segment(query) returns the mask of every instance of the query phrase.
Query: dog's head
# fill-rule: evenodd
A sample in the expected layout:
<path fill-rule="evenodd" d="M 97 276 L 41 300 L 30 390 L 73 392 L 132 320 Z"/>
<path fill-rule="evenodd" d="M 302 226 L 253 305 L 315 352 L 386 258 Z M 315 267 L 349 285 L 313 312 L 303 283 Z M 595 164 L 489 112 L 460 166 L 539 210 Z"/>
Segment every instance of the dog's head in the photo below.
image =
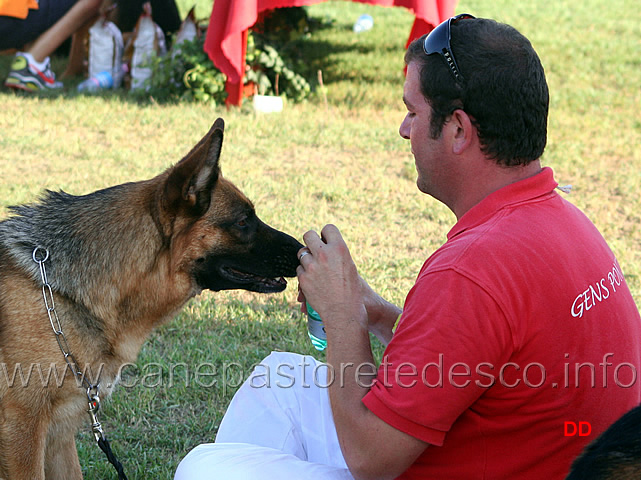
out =
<path fill-rule="evenodd" d="M 214 290 L 239 289 L 265 293 L 282 291 L 287 287 L 283 277 L 295 277 L 298 264 L 296 253 L 303 246 L 292 237 L 265 224 L 257 217 L 253 204 L 239 189 L 221 175 L 219 160 L 223 139 L 224 121 L 219 118 L 201 141 L 177 164 L 165 173 L 166 179 L 158 194 L 158 226 L 172 252 L 181 252 L 171 256 L 178 264 L 171 267 L 189 272 L 198 288 Z"/>

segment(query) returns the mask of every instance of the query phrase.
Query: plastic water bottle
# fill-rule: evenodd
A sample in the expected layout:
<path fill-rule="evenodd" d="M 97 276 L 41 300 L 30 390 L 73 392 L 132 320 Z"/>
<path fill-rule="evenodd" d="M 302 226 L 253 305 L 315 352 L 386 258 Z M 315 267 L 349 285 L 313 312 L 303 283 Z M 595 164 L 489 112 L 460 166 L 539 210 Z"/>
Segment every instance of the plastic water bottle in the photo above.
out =
<path fill-rule="evenodd" d="M 360 33 L 369 30 L 373 28 L 374 22 L 372 16 L 368 14 L 362 14 L 353 25 L 353 31 L 356 33 Z"/>
<path fill-rule="evenodd" d="M 308 322 L 308 334 L 312 344 L 317 350 L 322 351 L 327 347 L 327 338 L 323 322 L 318 313 L 306 302 Z"/>
<path fill-rule="evenodd" d="M 108 71 L 102 71 L 94 76 L 87 79 L 80 83 L 77 87 L 77 91 L 82 92 L 96 92 L 98 91 L 112 88 L 114 84 L 112 73 Z"/>

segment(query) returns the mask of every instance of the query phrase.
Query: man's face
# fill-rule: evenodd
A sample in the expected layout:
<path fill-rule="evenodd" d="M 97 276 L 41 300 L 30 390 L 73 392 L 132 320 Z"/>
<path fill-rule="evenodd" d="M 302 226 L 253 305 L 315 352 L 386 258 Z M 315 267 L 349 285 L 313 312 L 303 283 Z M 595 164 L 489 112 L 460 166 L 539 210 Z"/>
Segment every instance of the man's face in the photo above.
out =
<path fill-rule="evenodd" d="M 411 150 L 414 156 L 416 168 L 418 174 L 417 185 L 420 191 L 441 199 L 440 190 L 447 184 L 446 177 L 450 172 L 445 161 L 442 133 L 438 138 L 433 139 L 430 133 L 430 124 L 432 112 L 431 107 L 421 92 L 420 87 L 420 70 L 417 62 L 411 62 L 408 66 L 404 89 L 403 100 L 407 109 L 407 113 L 399 129 L 400 136 L 410 140 Z"/>

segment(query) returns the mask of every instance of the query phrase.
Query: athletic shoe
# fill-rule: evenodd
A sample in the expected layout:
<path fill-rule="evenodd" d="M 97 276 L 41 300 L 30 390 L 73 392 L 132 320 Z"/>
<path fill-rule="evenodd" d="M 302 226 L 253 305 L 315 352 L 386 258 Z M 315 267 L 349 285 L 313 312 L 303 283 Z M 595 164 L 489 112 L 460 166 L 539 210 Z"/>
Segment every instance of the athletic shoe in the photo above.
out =
<path fill-rule="evenodd" d="M 50 67 L 50 62 L 48 56 L 43 62 L 39 64 L 35 62 L 30 54 L 19 52 L 14 58 L 10 72 L 4 84 L 7 87 L 32 92 L 40 90 L 61 88 L 63 84 L 55 80 L 55 75 Z"/>

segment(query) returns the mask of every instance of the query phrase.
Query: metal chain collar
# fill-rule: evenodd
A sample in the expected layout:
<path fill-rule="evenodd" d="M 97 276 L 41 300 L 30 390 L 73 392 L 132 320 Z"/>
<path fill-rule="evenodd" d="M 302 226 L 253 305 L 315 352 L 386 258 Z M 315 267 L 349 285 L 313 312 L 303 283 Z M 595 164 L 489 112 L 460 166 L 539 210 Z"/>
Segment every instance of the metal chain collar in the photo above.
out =
<path fill-rule="evenodd" d="M 62 329 L 55 307 L 55 303 L 51 286 L 48 281 L 46 272 L 45 263 L 49 258 L 49 250 L 40 247 L 36 247 L 32 254 L 33 261 L 38 264 L 42 282 L 42 291 L 44 302 L 49 320 L 60 349 L 69 368 L 74 377 L 80 380 L 82 384 L 86 389 L 86 393 L 89 407 L 88 412 L 92 423 L 91 428 L 96 441 L 105 440 L 103 429 L 97 417 L 97 413 L 100 407 L 99 388 L 99 383 L 94 384 L 89 382 L 87 378 L 81 373 L 74 356 L 71 352 L 65 335 Z"/>

